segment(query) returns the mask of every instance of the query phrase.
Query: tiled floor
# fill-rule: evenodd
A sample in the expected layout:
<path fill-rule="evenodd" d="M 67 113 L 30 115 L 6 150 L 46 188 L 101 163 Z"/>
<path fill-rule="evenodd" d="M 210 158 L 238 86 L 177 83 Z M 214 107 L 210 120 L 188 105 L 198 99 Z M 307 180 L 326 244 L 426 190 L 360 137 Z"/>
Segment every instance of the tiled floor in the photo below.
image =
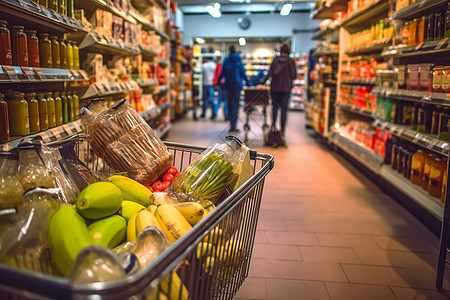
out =
<path fill-rule="evenodd" d="M 275 156 L 275 168 L 267 177 L 249 275 L 234 299 L 296 299 L 367 300 L 450 299 L 450 292 L 436 292 L 435 285 L 438 239 L 402 207 L 383 192 L 340 156 L 318 143 L 304 127 L 304 113 L 290 112 L 287 139 L 289 148 L 262 148 L 261 133 L 262 117 L 256 114 L 253 118 L 253 127 L 248 144 L 253 149 Z M 207 119 L 194 122 L 188 117 L 174 123 L 167 140 L 207 146 L 215 142 L 221 142 L 227 134 L 227 123 L 220 120 L 211 121 Z M 449 279 L 444 284 L 445 291 L 450 291 Z"/>

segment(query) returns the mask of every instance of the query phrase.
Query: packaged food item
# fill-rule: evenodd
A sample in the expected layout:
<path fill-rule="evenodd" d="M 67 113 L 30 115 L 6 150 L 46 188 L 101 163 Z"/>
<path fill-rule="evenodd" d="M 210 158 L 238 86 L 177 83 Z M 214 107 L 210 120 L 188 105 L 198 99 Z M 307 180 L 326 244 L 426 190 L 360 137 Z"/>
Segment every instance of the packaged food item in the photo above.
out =
<path fill-rule="evenodd" d="M 406 125 L 410 125 L 412 121 L 414 108 L 414 104 L 410 103 L 402 103 L 404 104 L 400 107 L 402 108 L 401 115 L 401 120 L 400 124 Z"/>
<path fill-rule="evenodd" d="M 68 121 L 70 122 L 75 120 L 74 103 L 72 95 L 70 92 L 68 92 L 66 93 L 67 101 L 68 107 L 67 105 L 68 111 Z"/>
<path fill-rule="evenodd" d="M 435 157 L 436 156 L 430 153 L 427 153 L 427 155 L 424 161 L 423 175 L 422 180 L 422 188 L 427 191 L 428 191 L 429 180 L 431 164 L 432 164 Z"/>
<path fill-rule="evenodd" d="M 396 171 L 402 174 L 403 174 L 404 170 L 405 162 L 404 160 L 405 148 L 403 144 L 400 144 L 397 153 L 397 166 Z"/>
<path fill-rule="evenodd" d="M 39 0 L 39 4 L 44 7 L 48 7 L 48 1 L 46 0 Z"/>
<path fill-rule="evenodd" d="M 404 162 L 404 166 L 403 175 L 405 178 L 410 179 L 411 171 L 411 166 L 412 152 L 408 149 L 407 148 L 404 152 L 404 158 L 403 156 Z"/>
<path fill-rule="evenodd" d="M 439 123 L 438 138 L 442 140 L 448 140 L 448 122 L 450 118 L 450 109 L 446 107 L 444 107 L 442 112 L 440 113 L 439 118 Z"/>
<path fill-rule="evenodd" d="M 0 209 L 4 209 L 18 207 L 22 202 L 22 194 L 25 192 L 17 176 L 18 166 L 18 151 L 0 151 Z"/>
<path fill-rule="evenodd" d="M 15 93 L 10 93 L 6 96 L 8 107 L 8 114 L 9 122 L 10 134 L 16 136 L 30 135 L 28 104 L 24 97 L 24 93 L 13 92 Z"/>
<path fill-rule="evenodd" d="M 64 15 L 67 15 L 66 7 L 67 5 L 67 0 L 60 0 L 58 1 L 59 5 L 58 12 Z"/>
<path fill-rule="evenodd" d="M 444 68 L 443 66 L 435 66 L 433 69 L 433 71 L 432 76 L 433 74 L 432 81 L 432 91 L 435 92 L 441 92 L 442 90 L 442 80 Z"/>
<path fill-rule="evenodd" d="M 433 64 L 420 64 L 419 67 L 420 76 L 419 81 L 419 86 L 418 90 L 426 90 L 430 91 L 432 90 L 431 85 L 432 87 L 432 74 Z"/>
<path fill-rule="evenodd" d="M 435 33 L 434 40 L 439 40 L 444 38 L 445 32 L 445 26 L 446 22 L 445 17 L 445 12 L 439 12 L 435 14 Z"/>
<path fill-rule="evenodd" d="M 55 68 L 59 68 L 61 67 L 60 62 L 60 47 L 57 36 L 50 36 L 52 53 L 52 67 Z"/>
<path fill-rule="evenodd" d="M 67 49 L 66 44 L 64 39 L 59 39 L 60 53 L 60 68 L 63 69 L 67 69 L 68 67 L 67 56 Z"/>
<path fill-rule="evenodd" d="M 49 123 L 48 102 L 46 98 L 45 97 L 44 93 L 36 93 L 36 97 L 38 101 L 39 105 L 39 114 L 40 126 L 40 130 L 45 130 L 49 128 Z"/>
<path fill-rule="evenodd" d="M 18 177 L 25 191 L 33 188 L 40 187 L 46 187 L 50 188 L 54 187 L 53 178 L 48 170 L 45 166 L 39 154 L 43 145 L 36 143 L 26 142 L 18 145 L 19 154 L 19 158 Z"/>
<path fill-rule="evenodd" d="M 29 66 L 32 67 L 40 67 L 39 45 L 39 40 L 36 34 L 36 30 L 26 30 L 25 32 L 27 36 L 27 41 Z"/>
<path fill-rule="evenodd" d="M 441 83 L 442 91 L 446 93 L 450 93 L 450 66 L 444 66 L 442 72 L 442 78 Z"/>
<path fill-rule="evenodd" d="M 450 2 L 446 12 L 445 23 L 445 32 L 444 37 L 446 38 L 450 38 Z"/>
<path fill-rule="evenodd" d="M 36 93 L 28 93 L 24 95 L 28 103 L 29 120 L 30 128 L 30 133 L 35 133 L 40 131 L 40 127 L 39 108 L 39 103 L 37 99 L 36 98 Z"/>
<path fill-rule="evenodd" d="M 24 26 L 11 26 L 11 39 L 12 61 L 13 65 L 18 66 L 28 66 L 29 62 L 28 57 L 28 46 L 27 37 L 24 31 Z"/>
<path fill-rule="evenodd" d="M 427 27 L 426 40 L 424 41 L 428 42 L 433 41 L 435 37 L 435 32 L 436 18 L 435 14 L 430 14 L 427 18 L 428 22 L 427 23 Z"/>
<path fill-rule="evenodd" d="M 52 46 L 51 42 L 49 38 L 49 34 L 47 33 L 41 33 L 39 36 L 39 43 L 40 63 L 41 67 L 50 68 L 51 68 L 53 64 L 52 53 Z"/>
<path fill-rule="evenodd" d="M 73 105 L 73 112 L 74 114 L 73 119 L 75 120 L 79 119 L 78 112 L 79 114 L 79 98 L 77 93 L 75 92 L 74 91 L 72 95 Z"/>
<path fill-rule="evenodd" d="M 437 157 L 435 157 L 431 164 L 429 177 L 428 192 L 431 196 L 437 197 L 441 198 L 443 175 L 447 168 L 447 164 L 445 160 Z"/>
<path fill-rule="evenodd" d="M 50 9 L 54 10 L 56 13 L 58 10 L 58 0 L 47 0 L 47 5 L 49 6 L 46 6 Z"/>
<path fill-rule="evenodd" d="M 417 27 L 416 38 L 417 44 L 419 44 L 424 43 L 425 39 L 424 41 L 425 22 L 425 16 L 422 16 L 420 20 L 419 19 Z"/>
<path fill-rule="evenodd" d="M 399 65 L 397 69 L 398 89 L 405 89 L 406 87 L 406 65 Z"/>
<path fill-rule="evenodd" d="M 430 133 L 431 129 L 431 126 L 432 106 L 422 103 L 418 111 L 418 120 L 417 131 L 421 132 Z"/>
<path fill-rule="evenodd" d="M 390 137 L 386 140 L 385 145 L 385 149 L 384 162 L 382 163 L 390 165 L 391 164 L 392 156 L 393 140 L 393 139 L 394 138 Z"/>
<path fill-rule="evenodd" d="M 66 0 L 66 5 L 67 3 L 66 8 L 67 16 L 72 18 L 73 16 L 74 18 L 74 0 Z"/>
<path fill-rule="evenodd" d="M 419 86 L 419 65 L 415 64 L 410 64 L 408 65 L 407 66 L 407 75 L 408 73 L 407 80 L 407 89 L 410 90 L 417 90 Z"/>
<path fill-rule="evenodd" d="M 10 137 L 9 125 L 8 110 L 8 105 L 6 101 L 4 101 L 4 94 L 0 94 L 0 143 L 3 143 L 9 141 Z"/>
<path fill-rule="evenodd" d="M 415 130 L 417 130 L 418 124 L 419 115 L 420 103 L 414 103 L 413 113 L 412 114 L 411 127 Z"/>
<path fill-rule="evenodd" d="M 56 125 L 56 113 L 55 100 L 51 92 L 47 92 L 46 94 L 45 92 L 45 98 L 47 99 L 48 115 L 48 120 L 49 128 L 55 127 Z"/>
<path fill-rule="evenodd" d="M 78 69 L 80 68 L 79 53 L 79 49 L 76 42 L 74 41 L 72 41 L 73 60 L 73 69 L 79 70 Z"/>
<path fill-rule="evenodd" d="M 7 27 L 7 21 L 3 20 L 0 20 L 0 65 L 12 65 L 12 61 L 11 42 L 11 35 L 9 30 Z"/>
<path fill-rule="evenodd" d="M 423 176 L 423 170 L 425 162 L 425 160 L 427 157 L 426 153 L 422 150 L 418 149 L 412 156 L 411 168 L 411 172 L 410 177 L 411 183 L 422 186 Z"/>
<path fill-rule="evenodd" d="M 397 140 L 395 140 L 392 146 L 391 159 L 391 168 L 395 170 L 398 168 L 398 157 L 399 145 Z"/>

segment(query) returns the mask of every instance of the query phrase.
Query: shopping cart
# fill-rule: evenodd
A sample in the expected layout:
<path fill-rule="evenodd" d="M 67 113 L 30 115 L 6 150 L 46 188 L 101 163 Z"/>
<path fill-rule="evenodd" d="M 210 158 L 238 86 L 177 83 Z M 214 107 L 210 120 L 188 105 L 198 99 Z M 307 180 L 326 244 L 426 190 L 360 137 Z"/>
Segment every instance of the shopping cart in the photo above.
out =
<path fill-rule="evenodd" d="M 269 103 L 269 90 L 265 88 L 261 89 L 249 87 L 244 90 L 245 94 L 244 99 L 244 111 L 246 114 L 246 120 L 244 126 L 244 141 L 247 142 L 248 140 L 248 134 L 251 129 L 249 122 L 250 122 L 250 115 L 258 111 L 261 106 L 264 121 L 262 127 L 264 138 L 264 144 L 266 144 L 269 131 L 269 126 L 267 123 L 267 107 Z"/>
<path fill-rule="evenodd" d="M 265 178 L 273 167 L 274 161 L 272 156 L 251 151 L 251 160 L 254 170 L 254 175 L 236 190 L 230 192 L 211 213 L 148 265 L 137 273 L 119 281 L 84 284 L 76 284 L 65 278 L 35 272 L 0 264 L 0 299 L 160 299 L 160 292 L 163 288 L 170 299 L 189 299 L 195 300 L 218 299 L 232 299 L 247 276 L 253 247 Z M 107 173 L 113 172 L 99 157 L 94 155 L 85 137 L 77 136 L 63 141 L 59 141 L 50 145 L 57 148 L 62 143 L 73 143 L 74 149 L 82 161 L 92 170 Z M 177 143 L 165 142 L 174 159 L 174 165 L 180 170 L 184 169 L 206 148 Z M 48 258 L 34 257 L 31 252 L 16 258 L 23 263 L 34 264 L 38 270 L 44 269 L 42 264 L 48 264 Z M 209 258 L 204 254 L 209 250 L 197 245 L 204 242 L 206 236 L 215 245 L 214 250 L 208 252 Z M 175 277 L 173 272 L 177 273 L 189 292 L 189 298 L 184 293 Z M 228 245 L 226 254 L 220 245 Z M 165 288 L 160 282 L 165 279 Z"/>

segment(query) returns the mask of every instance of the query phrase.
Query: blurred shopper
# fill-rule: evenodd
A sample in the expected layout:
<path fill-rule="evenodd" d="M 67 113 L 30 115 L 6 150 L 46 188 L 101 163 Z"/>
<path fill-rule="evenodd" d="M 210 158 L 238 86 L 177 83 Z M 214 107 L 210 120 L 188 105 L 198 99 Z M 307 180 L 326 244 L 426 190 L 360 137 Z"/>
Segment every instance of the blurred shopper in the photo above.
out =
<path fill-rule="evenodd" d="M 216 104 L 214 108 L 214 115 L 216 116 L 218 111 L 222 105 L 223 102 L 223 112 L 225 120 L 228 120 L 228 104 L 227 99 L 226 92 L 223 88 L 223 83 L 225 82 L 224 78 L 222 83 L 217 82 L 218 77 L 221 71 L 222 65 L 221 61 L 220 63 L 220 59 L 219 57 L 216 61 L 216 67 L 213 80 L 213 83 L 216 88 L 218 92 L 218 98 L 216 102 Z"/>
<path fill-rule="evenodd" d="M 280 55 L 273 60 L 268 73 L 261 81 L 263 85 L 271 77 L 271 83 L 270 87 L 272 102 L 272 126 L 275 127 L 279 109 L 281 111 L 280 122 L 280 128 L 284 145 L 286 146 L 285 132 L 286 128 L 288 104 L 291 90 L 292 88 L 292 82 L 296 77 L 296 69 L 295 62 L 289 57 L 290 51 L 289 46 L 285 44 L 282 44 L 279 51 Z"/>
<path fill-rule="evenodd" d="M 216 64 L 212 60 L 212 58 L 207 57 L 204 61 L 201 68 L 202 70 L 202 102 L 203 100 L 201 118 L 205 118 L 208 106 L 211 106 L 212 114 L 210 119 L 215 119 L 214 102 L 214 90 L 213 81 L 214 73 L 216 68 Z"/>
<path fill-rule="evenodd" d="M 243 81 L 245 81 L 247 85 L 249 85 L 249 81 L 247 77 L 240 57 L 236 50 L 235 46 L 229 46 L 229 55 L 225 59 L 222 65 L 222 69 L 218 78 L 217 82 L 220 83 L 224 78 L 224 89 L 225 89 L 228 101 L 228 112 L 230 123 L 229 133 L 234 133 L 239 132 L 238 128 L 236 127 L 238 118 L 239 107 L 240 97 L 240 93 L 243 88 Z"/>

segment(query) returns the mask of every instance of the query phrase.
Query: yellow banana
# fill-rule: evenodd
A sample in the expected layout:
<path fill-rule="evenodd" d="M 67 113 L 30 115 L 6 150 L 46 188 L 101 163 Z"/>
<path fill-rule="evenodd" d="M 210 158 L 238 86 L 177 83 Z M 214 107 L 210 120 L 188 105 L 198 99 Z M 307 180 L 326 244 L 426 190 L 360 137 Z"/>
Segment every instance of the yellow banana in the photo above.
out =
<path fill-rule="evenodd" d="M 162 280 L 160 284 L 161 290 L 167 295 L 170 300 L 186 300 L 190 299 L 189 293 L 183 282 L 181 280 L 177 273 L 173 271 Z"/>
<path fill-rule="evenodd" d="M 120 175 L 111 175 L 107 180 L 118 187 L 122 192 L 123 198 L 129 201 L 133 201 L 138 203 L 146 207 L 153 204 L 150 199 L 152 195 L 152 192 L 142 184 L 130 178 Z"/>
<path fill-rule="evenodd" d="M 145 300 L 169 300 L 169 299 L 166 294 L 165 294 L 160 290 L 162 289 L 155 288 L 147 295 L 146 296 Z"/>
<path fill-rule="evenodd" d="M 156 205 L 150 205 L 147 209 L 153 214 L 154 214 L 157 207 Z"/>
<path fill-rule="evenodd" d="M 90 235 L 93 239 L 95 243 L 111 249 L 115 247 L 124 240 L 126 233 L 126 222 L 124 218 L 118 215 L 113 215 L 108 217 L 98 220 L 92 223 L 88 226 L 88 230 Z"/>
<path fill-rule="evenodd" d="M 204 256 L 207 255 L 207 256 L 212 255 L 210 254 L 214 252 L 214 247 L 211 243 L 201 242 L 197 245 L 196 254 L 197 259 L 199 259 Z"/>
<path fill-rule="evenodd" d="M 192 228 L 192 227 L 189 223 L 184 217 L 174 206 L 167 204 L 162 204 L 164 205 L 159 205 L 155 211 L 155 216 L 161 226 L 163 231 L 171 242 L 174 242 L 182 236 Z"/>
<path fill-rule="evenodd" d="M 145 207 L 138 203 L 133 201 L 124 200 L 119 211 L 119 214 L 123 217 L 124 217 L 127 222 L 131 217 L 131 216 L 137 212 L 138 212 L 143 209 L 145 209 Z"/>
<path fill-rule="evenodd" d="M 208 256 L 205 261 L 203 266 L 204 270 L 204 272 L 210 275 L 211 277 L 213 274 L 213 273 L 215 262 L 215 258 L 210 256 Z"/>
<path fill-rule="evenodd" d="M 173 205 L 185 218 L 192 226 L 198 223 L 203 217 L 205 213 L 205 211 L 203 207 L 200 203 L 196 202 L 181 202 Z"/>
<path fill-rule="evenodd" d="M 128 242 L 132 242 L 136 241 L 137 234 L 136 231 L 136 219 L 139 212 L 138 212 L 133 215 L 132 215 L 127 224 L 127 240 Z"/>
<path fill-rule="evenodd" d="M 138 235 L 145 227 L 150 226 L 155 226 L 160 229 L 162 229 L 158 221 L 154 215 L 149 211 L 144 209 L 144 210 L 139 211 L 136 218 L 136 235 Z"/>
<path fill-rule="evenodd" d="M 205 210 L 206 214 L 210 213 L 215 207 L 214 203 L 210 202 L 212 201 L 206 200 L 200 200 L 199 202 Z"/>
<path fill-rule="evenodd" d="M 223 234 L 223 230 L 218 227 L 215 227 L 204 239 L 203 241 L 209 243 L 216 245 L 221 243 Z"/>

